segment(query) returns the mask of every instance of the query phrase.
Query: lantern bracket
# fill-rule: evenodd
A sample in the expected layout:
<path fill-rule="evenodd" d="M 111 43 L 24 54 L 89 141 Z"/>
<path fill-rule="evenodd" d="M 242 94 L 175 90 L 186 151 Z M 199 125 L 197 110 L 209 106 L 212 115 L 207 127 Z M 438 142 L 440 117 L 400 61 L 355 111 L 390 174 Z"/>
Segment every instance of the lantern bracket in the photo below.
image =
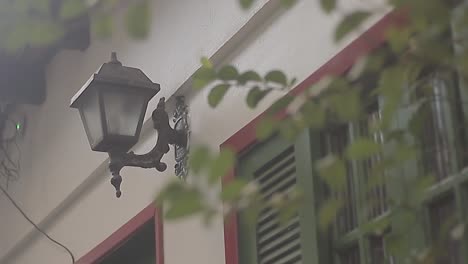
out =
<path fill-rule="evenodd" d="M 111 183 L 115 188 L 117 197 L 121 197 L 121 192 L 120 187 L 122 180 L 120 173 L 121 169 L 128 166 L 132 167 L 149 168 L 154 168 L 159 171 L 162 172 L 167 169 L 167 165 L 163 162 L 160 161 L 169 150 L 169 145 L 174 145 L 175 149 L 180 148 L 187 149 L 188 141 L 188 126 L 185 126 L 181 129 L 175 129 L 170 126 L 168 114 L 165 109 L 165 99 L 163 96 L 158 103 L 157 108 L 153 111 L 152 116 L 153 125 L 154 129 L 158 131 L 158 138 L 156 144 L 152 150 L 145 154 L 139 155 L 132 152 L 110 151 L 109 154 L 110 159 L 109 168 L 112 175 Z"/>

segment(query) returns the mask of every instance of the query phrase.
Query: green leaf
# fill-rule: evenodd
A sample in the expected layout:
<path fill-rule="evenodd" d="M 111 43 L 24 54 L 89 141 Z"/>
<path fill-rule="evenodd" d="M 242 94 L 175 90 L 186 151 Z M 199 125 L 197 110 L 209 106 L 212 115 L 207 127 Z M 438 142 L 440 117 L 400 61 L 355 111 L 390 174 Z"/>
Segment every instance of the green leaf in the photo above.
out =
<path fill-rule="evenodd" d="M 237 79 L 239 74 L 237 69 L 233 66 L 231 65 L 227 65 L 225 66 L 224 66 L 219 70 L 218 75 L 219 79 L 226 81 L 232 80 L 236 80 Z"/>
<path fill-rule="evenodd" d="M 249 82 L 251 81 L 258 82 L 262 81 L 262 79 L 258 73 L 254 71 L 247 71 L 239 76 L 237 82 L 238 80 L 239 85 L 244 85 Z"/>
<path fill-rule="evenodd" d="M 201 63 L 204 68 L 212 69 L 214 67 L 212 63 L 209 59 L 210 58 L 204 57 L 201 58 Z"/>
<path fill-rule="evenodd" d="M 411 28 L 409 27 L 403 27 L 405 28 L 397 27 L 392 27 L 386 31 L 386 35 L 391 48 L 393 52 L 397 54 L 402 52 L 408 47 L 410 38 L 412 33 Z"/>
<path fill-rule="evenodd" d="M 293 142 L 302 130 L 302 127 L 299 126 L 297 121 L 291 118 L 286 118 L 279 123 L 279 132 L 282 137 L 290 142 Z"/>
<path fill-rule="evenodd" d="M 437 178 L 432 175 L 428 175 L 430 176 L 422 177 L 418 177 L 414 183 L 412 183 L 411 190 L 409 197 L 410 205 L 417 206 L 419 206 L 424 200 L 426 198 L 428 189 L 436 183 L 436 179 Z"/>
<path fill-rule="evenodd" d="M 420 140 L 422 135 L 424 135 L 427 123 L 427 122 L 432 116 L 431 109 L 428 105 L 424 105 L 424 102 L 420 103 L 422 104 L 418 104 L 414 105 L 414 107 L 411 112 L 411 116 L 408 122 L 407 127 L 408 130 L 414 138 L 416 141 Z"/>
<path fill-rule="evenodd" d="M 405 72 L 405 76 L 408 83 L 411 85 L 412 82 L 416 81 L 421 79 L 421 73 L 426 66 L 427 68 L 427 65 L 415 60 L 407 62 L 404 65 Z"/>
<path fill-rule="evenodd" d="M 320 0 L 321 9 L 327 13 L 331 13 L 336 7 L 336 0 Z"/>
<path fill-rule="evenodd" d="M 407 250 L 407 238 L 401 234 L 399 234 L 395 232 L 392 232 L 388 235 L 387 235 L 385 240 L 387 249 L 390 256 L 400 256 L 405 255 L 405 251 Z"/>
<path fill-rule="evenodd" d="M 36 0 L 32 1 L 28 1 L 29 7 L 31 10 L 32 11 L 36 12 L 42 15 L 50 15 L 50 9 L 51 11 L 50 4 L 50 0 Z M 14 2 L 18 2 L 20 1 L 16 1 Z M 27 11 L 29 11 L 28 9 Z"/>
<path fill-rule="evenodd" d="M 272 89 L 265 89 L 263 90 L 261 89 L 257 86 L 256 86 L 251 89 L 250 89 L 246 99 L 247 105 L 251 108 L 255 108 L 258 104 L 266 95 L 272 91 Z"/>
<path fill-rule="evenodd" d="M 229 84 L 224 83 L 222 84 L 216 85 L 210 92 L 208 96 L 208 102 L 210 106 L 214 108 L 214 107 L 218 106 L 221 101 L 225 95 L 228 90 L 229 90 L 230 86 Z"/>
<path fill-rule="evenodd" d="M 283 5 L 284 6 L 287 8 L 291 8 L 293 6 L 297 3 L 297 0 L 281 0 L 281 2 Z"/>
<path fill-rule="evenodd" d="M 230 182 L 227 184 L 223 185 L 223 188 L 221 192 L 221 199 L 224 201 L 230 201 L 237 200 L 241 194 L 241 193 L 243 189 L 248 183 L 247 181 L 240 179 L 235 179 L 234 181 Z"/>
<path fill-rule="evenodd" d="M 357 120 L 361 113 L 361 101 L 360 95 L 357 89 L 353 89 L 352 87 L 342 89 L 344 90 L 328 96 L 327 99 L 331 108 L 336 114 L 340 121 L 344 121 L 344 122 Z"/>
<path fill-rule="evenodd" d="M 98 37 L 103 38 L 108 38 L 112 35 L 113 25 L 112 17 L 109 15 L 105 14 L 101 14 L 94 17 L 93 16 L 92 25 L 92 30 Z"/>
<path fill-rule="evenodd" d="M 66 1 L 62 1 L 62 2 L 59 13 L 60 18 L 64 20 L 67 20 L 75 18 L 85 13 L 86 9 L 86 7 L 83 1 L 84 0 L 64 0 Z"/>
<path fill-rule="evenodd" d="M 162 189 L 158 194 L 155 200 L 155 205 L 158 206 L 163 206 L 165 203 L 170 202 L 178 197 L 179 197 L 179 193 L 185 192 L 187 186 L 182 181 L 174 179 L 165 185 Z"/>
<path fill-rule="evenodd" d="M 380 71 L 380 70 L 385 64 L 385 60 L 386 62 L 389 53 L 387 50 L 381 49 L 375 52 L 374 52 L 370 55 L 369 55 L 366 63 L 366 67 L 365 71 L 368 72 L 375 72 Z"/>
<path fill-rule="evenodd" d="M 276 101 L 267 109 L 267 113 L 271 115 L 274 115 L 281 111 L 285 110 L 289 105 L 295 98 L 296 97 L 289 94 L 287 94 Z"/>
<path fill-rule="evenodd" d="M 280 124 L 279 131 L 281 136 L 285 139 L 290 142 L 293 142 L 297 137 L 300 131 L 297 130 L 299 129 L 296 129 L 294 122 L 290 121 L 281 122 Z"/>
<path fill-rule="evenodd" d="M 256 137 L 261 140 L 267 139 L 269 137 L 275 132 L 278 126 L 278 121 L 271 117 L 266 117 L 262 119 L 261 119 L 256 128 Z"/>
<path fill-rule="evenodd" d="M 382 96 L 384 103 L 382 114 L 382 124 L 384 128 L 387 128 L 390 123 L 394 118 L 396 111 L 397 111 L 402 99 L 404 86 L 406 85 L 406 80 L 405 67 L 399 66 L 393 66 L 385 69 L 381 75 L 379 81 L 378 91 Z"/>
<path fill-rule="evenodd" d="M 280 84 L 284 86 L 287 86 L 287 78 L 285 74 L 281 71 L 277 70 L 273 70 L 273 71 L 268 72 L 265 77 L 265 80 L 271 82 Z"/>
<path fill-rule="evenodd" d="M 400 129 L 394 129 L 392 130 L 387 132 L 384 136 L 384 137 L 388 143 L 394 140 L 397 142 L 401 143 L 402 142 L 405 140 L 406 130 Z"/>
<path fill-rule="evenodd" d="M 382 235 L 390 226 L 390 222 L 391 218 L 387 216 L 384 216 L 373 221 L 369 222 L 363 226 L 363 230 L 367 233 L 372 234 L 374 234 L 378 236 L 382 236 Z"/>
<path fill-rule="evenodd" d="M 41 46 L 46 46 L 51 44 L 57 41 L 62 38 L 65 32 L 62 26 L 57 23 L 53 21 L 38 21 L 30 25 L 29 32 L 30 44 Z"/>
<path fill-rule="evenodd" d="M 364 160 L 370 158 L 375 155 L 379 153 L 381 150 L 381 145 L 370 139 L 366 138 L 358 138 L 353 141 L 350 145 L 348 145 L 345 152 L 347 157 L 352 160 Z"/>
<path fill-rule="evenodd" d="M 404 163 L 414 160 L 418 155 L 418 150 L 413 146 L 404 143 L 400 143 L 396 145 L 395 150 L 393 154 L 397 162 Z"/>
<path fill-rule="evenodd" d="M 225 148 L 223 148 L 220 153 L 218 157 L 211 163 L 211 168 L 208 180 L 210 184 L 211 183 L 215 183 L 222 177 L 226 175 L 229 171 L 229 170 L 233 168 L 235 160 L 235 156 L 234 152 L 229 149 Z"/>
<path fill-rule="evenodd" d="M 372 14 L 366 11 L 355 11 L 345 16 L 337 26 L 335 30 L 335 41 L 339 41 L 341 40 L 348 34 L 359 27 L 359 26 Z"/>
<path fill-rule="evenodd" d="M 392 221 L 396 222 L 397 223 L 404 223 L 404 224 L 403 228 L 407 228 L 409 227 L 417 221 L 417 214 L 418 212 L 412 208 L 405 208 L 399 207 L 401 208 L 396 207 L 394 211 L 392 213 Z"/>
<path fill-rule="evenodd" d="M 206 165 L 210 163 L 211 159 L 212 159 L 210 150 L 206 147 L 202 146 L 204 147 L 198 147 L 192 150 L 191 151 L 189 158 L 189 166 L 192 171 L 196 174 L 198 174 Z"/>
<path fill-rule="evenodd" d="M 196 71 L 193 76 L 193 85 L 194 89 L 201 89 L 205 87 L 209 84 L 216 79 L 216 73 L 213 68 L 205 67 L 203 66 Z"/>
<path fill-rule="evenodd" d="M 346 166 L 344 161 L 333 155 L 329 155 L 317 161 L 316 165 L 318 170 L 319 175 L 329 187 L 333 190 L 338 191 L 342 189 L 346 184 Z"/>
<path fill-rule="evenodd" d="M 239 0 L 239 2 L 240 4 L 243 9 L 247 9 L 251 7 L 254 1 L 255 0 Z"/>
<path fill-rule="evenodd" d="M 263 202 L 256 202 L 255 200 L 251 200 L 250 203 L 247 208 L 241 212 L 242 214 L 242 219 L 245 219 L 245 224 L 246 230 L 256 230 L 258 219 L 260 213 L 263 208 L 262 206 Z"/>
<path fill-rule="evenodd" d="M 385 176 L 383 173 L 379 173 L 377 174 L 370 174 L 367 179 L 366 184 L 366 190 L 370 192 L 374 191 L 376 187 L 381 187 L 384 183 L 385 185 Z M 374 164 L 372 170 L 373 173 L 376 169 Z M 382 170 L 381 167 L 383 167 L 379 164 L 380 165 L 378 169 L 378 170 Z M 380 200 L 375 201 L 378 202 L 380 202 Z M 373 204 L 376 205 L 378 204 Z"/>
<path fill-rule="evenodd" d="M 178 219 L 190 216 L 197 213 L 203 211 L 204 207 L 202 199 L 202 196 L 199 191 L 195 190 L 187 190 L 180 193 L 178 197 L 170 202 L 167 210 L 165 213 L 165 217 L 168 219 Z"/>
<path fill-rule="evenodd" d="M 136 39 L 144 39 L 149 35 L 151 22 L 151 8 L 148 0 L 144 1 L 138 1 L 134 4 L 130 6 L 127 12 L 126 20 L 126 24 L 128 32 L 130 36 Z"/>
<path fill-rule="evenodd" d="M 305 123 L 309 126 L 313 128 L 321 128 L 324 126 L 326 118 L 326 113 L 322 106 L 311 100 L 310 100 L 303 105 L 301 109 L 302 117 Z"/>
<path fill-rule="evenodd" d="M 344 76 L 328 76 L 324 78 L 323 79 L 323 83 L 321 84 L 318 83 L 311 86 L 310 88 L 310 92 L 316 92 L 315 94 L 320 91 L 325 91 L 324 94 L 322 101 L 326 101 L 324 99 L 332 98 L 333 96 L 342 94 L 347 92 L 351 90 L 351 85 L 348 79 Z"/>
<path fill-rule="evenodd" d="M 325 202 L 321 207 L 319 211 L 319 226 L 321 230 L 325 230 L 333 223 L 335 218 L 342 207 L 343 205 L 343 201 L 335 199 L 331 199 L 326 201 Z"/>
<path fill-rule="evenodd" d="M 446 1 L 434 0 L 412 0 L 410 1 L 404 1 L 405 7 L 410 9 L 412 13 L 412 17 L 419 19 L 429 20 L 427 21 L 432 24 L 445 25 L 447 24 L 451 14 L 451 8 L 450 6 L 454 4 Z"/>
<path fill-rule="evenodd" d="M 418 39 L 418 43 L 413 45 L 417 47 L 414 49 L 414 53 L 419 57 L 424 58 L 426 64 L 432 63 L 437 64 L 445 64 L 452 63 L 453 57 L 453 52 L 452 48 L 454 43 L 451 41 L 443 41 L 444 38 L 440 37 L 431 37 L 433 38 Z"/>
<path fill-rule="evenodd" d="M 380 183 L 378 182 L 384 179 L 381 178 L 384 177 L 384 172 L 393 169 L 397 164 L 397 163 L 393 157 L 389 157 L 387 158 L 381 159 L 375 162 L 374 163 L 371 172 L 371 177 L 368 182 L 367 185 L 371 187 L 376 185 Z"/>
<path fill-rule="evenodd" d="M 5 49 L 7 53 L 15 54 L 19 52 L 25 47 L 28 45 L 29 41 L 29 27 L 30 26 L 25 23 L 21 23 L 17 25 L 16 24 L 16 29 L 6 33 L 1 39 L 2 45 Z"/>
<path fill-rule="evenodd" d="M 285 205 L 280 207 L 278 212 L 279 214 L 278 218 L 280 226 L 285 227 L 293 218 L 297 216 L 297 213 L 301 205 L 299 201 L 289 201 L 285 203 Z"/>

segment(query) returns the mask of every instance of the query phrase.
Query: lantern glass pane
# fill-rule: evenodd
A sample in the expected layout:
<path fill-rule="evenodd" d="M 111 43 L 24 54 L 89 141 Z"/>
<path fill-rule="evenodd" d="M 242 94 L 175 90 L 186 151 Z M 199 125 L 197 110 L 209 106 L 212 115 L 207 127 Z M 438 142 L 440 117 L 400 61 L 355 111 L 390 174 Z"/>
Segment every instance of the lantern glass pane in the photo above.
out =
<path fill-rule="evenodd" d="M 82 120 L 85 127 L 89 142 L 92 147 L 97 143 L 102 140 L 103 136 L 103 129 L 101 120 L 101 116 L 99 102 L 99 98 L 98 94 L 96 90 L 90 90 L 84 99 L 80 109 L 81 113 Z"/>
<path fill-rule="evenodd" d="M 142 94 L 134 93 L 136 94 L 126 93 L 122 90 L 116 90 L 108 90 L 103 95 L 107 126 L 107 133 L 110 135 L 135 136 L 142 112 L 143 105 L 146 104 L 145 98 Z"/>

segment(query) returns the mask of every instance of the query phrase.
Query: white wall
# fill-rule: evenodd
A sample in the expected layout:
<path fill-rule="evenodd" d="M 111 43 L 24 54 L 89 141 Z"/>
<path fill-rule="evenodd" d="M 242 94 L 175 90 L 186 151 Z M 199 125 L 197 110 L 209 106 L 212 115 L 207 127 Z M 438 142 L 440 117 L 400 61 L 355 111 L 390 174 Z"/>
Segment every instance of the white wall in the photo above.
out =
<path fill-rule="evenodd" d="M 103 41 L 95 40 L 85 52 L 65 51 L 58 54 L 49 65 L 47 72 L 48 93 L 46 102 L 40 107 L 28 107 L 28 124 L 26 134 L 21 143 L 23 155 L 20 181 L 10 184 L 9 191 L 34 221 L 46 224 L 47 230 L 51 235 L 71 248 L 77 257 L 82 256 L 149 204 L 157 191 L 173 174 L 172 152 L 165 157 L 168 167 L 166 173 L 158 173 L 154 170 L 127 168 L 123 170 L 122 198 L 116 199 L 105 166 L 106 155 L 90 151 L 78 113 L 68 107 L 70 98 L 102 63 L 108 60 L 111 51 L 117 51 L 120 60 L 126 65 L 141 68 L 152 80 L 161 84 L 162 90 L 150 104 L 148 111 L 152 111 L 160 96 L 169 97 L 177 91 L 187 96 L 191 115 L 193 144 L 207 144 L 215 150 L 226 139 L 246 124 L 280 94 L 272 95 L 256 111 L 248 110 L 244 105 L 245 90 L 231 90 L 217 110 L 210 109 L 206 102 L 206 90 L 196 95 L 183 86 L 199 65 L 199 57 L 226 54 L 224 62 L 234 63 L 242 69 L 254 68 L 260 71 L 280 68 L 302 80 L 324 63 L 346 43 L 337 46 L 331 41 L 332 29 L 338 19 L 326 16 L 320 11 L 315 1 L 302 0 L 292 9 L 286 12 L 276 12 L 271 2 L 265 7 L 266 0 L 258 1 L 253 9 L 245 12 L 238 7 L 237 0 L 180 0 L 176 1 L 158 0 L 153 3 L 153 23 L 151 35 L 146 41 L 130 41 L 122 31 L 117 31 L 111 40 Z M 177 223 L 164 223 L 165 260 L 169 264 L 188 263 L 198 259 L 200 263 L 224 263 L 224 249 L 222 219 L 218 219 L 208 228 L 203 226 L 197 218 Z M 34 263 L 68 263 L 68 257 L 65 252 L 42 237 L 29 235 L 32 229 L 1 194 L 0 199 L 1 220 L 0 231 L 0 262 L 25 264 Z M 156 136 L 152 131 L 141 139 L 135 152 L 142 152 L 154 146 Z"/>

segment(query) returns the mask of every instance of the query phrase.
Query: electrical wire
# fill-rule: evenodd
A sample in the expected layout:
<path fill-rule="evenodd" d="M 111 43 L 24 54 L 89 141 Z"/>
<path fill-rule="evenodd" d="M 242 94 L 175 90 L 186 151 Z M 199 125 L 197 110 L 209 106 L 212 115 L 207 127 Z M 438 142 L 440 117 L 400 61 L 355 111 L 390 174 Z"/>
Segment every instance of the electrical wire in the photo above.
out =
<path fill-rule="evenodd" d="M 7 116 L 10 114 L 5 111 L 2 112 L 0 112 L 0 152 L 1 156 L 0 163 L 0 177 L 6 178 L 7 182 L 7 190 L 10 181 L 15 180 L 19 178 L 21 152 L 17 142 L 18 130 L 16 129 L 14 133 L 10 137 L 6 138 L 4 134 L 7 124 L 14 126 L 17 124 Z M 10 155 L 10 151 L 9 145 L 13 144 L 16 148 L 18 157 L 15 163 L 13 159 Z"/>
<path fill-rule="evenodd" d="M 10 201 L 14 206 L 30 224 L 39 232 L 52 242 L 66 250 L 70 256 L 72 263 L 75 263 L 75 257 L 69 248 L 64 245 L 51 237 L 44 231 L 35 224 L 26 214 L 19 206 L 15 201 L 1 185 L 0 184 L 0 189 Z"/>
<path fill-rule="evenodd" d="M 21 153 L 20 149 L 18 145 L 17 140 L 18 131 L 15 131 L 14 135 L 10 137 L 5 139 L 3 134 L 7 123 L 9 122 L 13 125 L 16 125 L 14 121 L 8 118 L 9 109 L 12 105 L 7 105 L 4 107 L 0 107 L 0 149 L 3 154 L 3 158 L 0 162 L 0 170 L 1 168 L 0 176 L 6 176 L 7 180 L 7 185 L 9 179 L 13 177 L 16 178 L 19 176 Z M 16 202 L 9 194 L 5 188 L 0 185 L 0 189 L 5 195 L 8 199 L 27 221 L 39 232 L 43 235 L 49 240 L 55 244 L 65 249 L 70 256 L 72 263 L 75 263 L 75 257 L 71 250 L 63 244 L 53 238 L 35 224 L 27 215 Z M 13 143 L 17 150 L 18 154 L 17 162 L 13 161 L 9 154 L 8 144 Z"/>

